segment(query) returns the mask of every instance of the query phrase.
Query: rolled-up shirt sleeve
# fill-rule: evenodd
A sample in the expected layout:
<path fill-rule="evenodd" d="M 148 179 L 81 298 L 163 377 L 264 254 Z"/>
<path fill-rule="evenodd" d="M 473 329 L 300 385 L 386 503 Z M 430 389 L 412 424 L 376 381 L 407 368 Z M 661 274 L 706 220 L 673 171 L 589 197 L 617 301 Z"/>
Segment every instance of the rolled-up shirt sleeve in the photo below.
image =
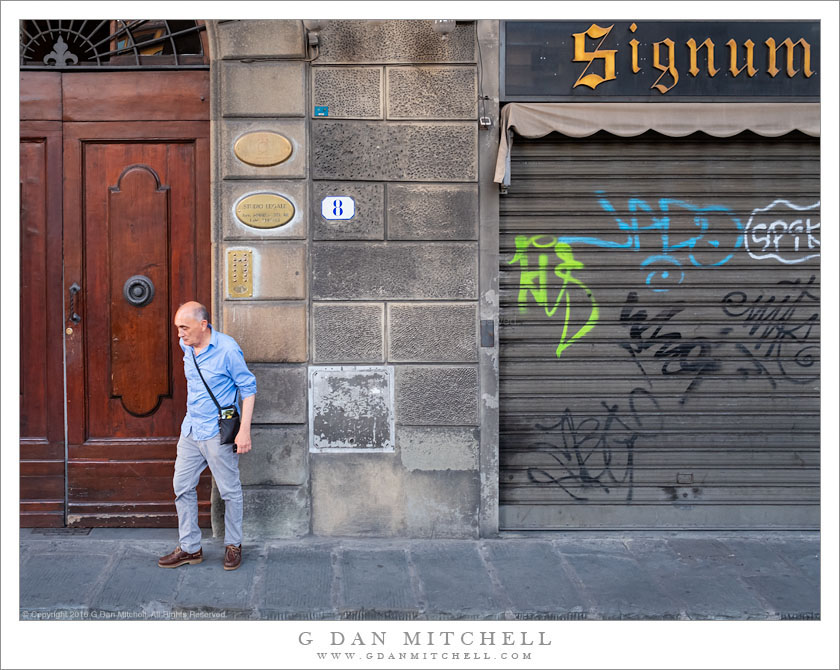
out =
<path fill-rule="evenodd" d="M 228 352 L 228 370 L 230 375 L 242 398 L 245 398 L 256 394 L 257 390 L 256 378 L 248 368 L 245 362 L 242 350 L 238 347 Z"/>

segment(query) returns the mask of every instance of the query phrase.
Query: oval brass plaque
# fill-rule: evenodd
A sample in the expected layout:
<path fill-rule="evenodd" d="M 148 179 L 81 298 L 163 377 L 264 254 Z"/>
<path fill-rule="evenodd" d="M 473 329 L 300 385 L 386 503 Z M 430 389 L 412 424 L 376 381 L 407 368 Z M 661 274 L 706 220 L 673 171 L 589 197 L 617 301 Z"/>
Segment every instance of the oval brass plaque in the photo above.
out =
<path fill-rule="evenodd" d="M 237 203 L 235 211 L 237 218 L 244 224 L 253 228 L 266 229 L 276 228 L 285 225 L 293 218 L 295 211 L 294 205 L 285 197 L 269 193 L 258 193 L 244 198 Z"/>
<path fill-rule="evenodd" d="M 270 167 L 286 161 L 292 155 L 292 144 L 286 137 L 277 133 L 264 131 L 246 133 L 236 141 L 234 147 L 234 153 L 243 162 L 250 165 L 260 167 Z"/>

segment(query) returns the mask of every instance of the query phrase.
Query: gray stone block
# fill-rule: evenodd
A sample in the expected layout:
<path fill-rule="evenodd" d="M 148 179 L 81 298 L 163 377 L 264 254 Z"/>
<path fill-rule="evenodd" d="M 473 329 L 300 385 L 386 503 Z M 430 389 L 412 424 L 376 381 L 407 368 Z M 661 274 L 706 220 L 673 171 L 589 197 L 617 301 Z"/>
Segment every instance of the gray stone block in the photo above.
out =
<path fill-rule="evenodd" d="M 249 546 L 243 541 L 242 564 L 236 571 L 229 571 L 225 574 L 226 580 L 213 579 L 222 569 L 223 551 L 219 551 L 217 555 L 212 555 L 210 551 L 204 549 L 204 561 L 197 565 L 190 565 L 188 569 L 178 568 L 184 572 L 173 601 L 174 609 L 186 609 L 206 611 L 234 610 L 228 614 L 234 615 L 238 611 L 242 617 L 244 612 L 251 609 L 251 590 L 260 555 L 254 551 L 249 553 Z"/>
<path fill-rule="evenodd" d="M 586 605 L 577 589 L 566 573 L 559 556 L 548 543 L 520 542 L 511 543 L 503 540 L 486 543 L 488 557 L 508 597 L 517 610 L 528 612 L 542 612 L 560 614 L 586 611 Z"/>
<path fill-rule="evenodd" d="M 302 58 L 306 56 L 304 28 L 300 20 L 250 20 L 244 21 L 216 22 L 217 42 L 217 53 L 213 54 L 214 59 L 257 57 Z"/>
<path fill-rule="evenodd" d="M 339 559 L 339 569 L 343 577 L 341 584 L 341 609 L 360 611 L 387 612 L 413 610 L 419 610 L 420 604 L 412 585 L 405 552 L 401 549 L 372 551 L 349 549 L 342 552 Z M 348 631 L 347 636 L 348 643 L 351 635 Z"/>
<path fill-rule="evenodd" d="M 80 607 L 88 604 L 89 595 L 100 576 L 106 569 L 109 554 L 88 551 L 83 553 L 56 551 L 28 556 L 27 561 L 21 561 L 20 572 L 20 606 L 27 609 L 46 608 Z"/>
<path fill-rule="evenodd" d="M 392 119 L 476 119 L 478 98 L 477 75 L 475 66 L 457 67 L 433 66 L 418 67 L 390 67 L 386 69 L 387 77 L 387 118 Z"/>
<path fill-rule="evenodd" d="M 307 479 L 307 456 L 308 432 L 306 426 L 284 426 L 254 425 L 251 430 L 252 448 L 247 454 L 241 455 L 239 460 L 240 478 L 243 485 L 303 485 Z"/>
<path fill-rule="evenodd" d="M 251 242 L 245 243 L 235 242 L 222 245 L 225 285 L 225 298 L 239 302 L 251 300 L 280 299 L 306 299 L 306 248 L 304 244 L 292 242 Z M 243 252 L 251 252 L 249 267 L 252 283 L 252 295 L 245 298 L 238 298 L 231 285 L 229 252 Z"/>
<path fill-rule="evenodd" d="M 138 611 L 143 609 L 145 603 L 167 603 L 171 601 L 178 585 L 178 570 L 162 570 L 157 564 L 158 558 L 172 549 L 157 553 L 132 547 L 120 558 L 110 577 L 91 605 L 92 609 L 111 611 Z"/>
<path fill-rule="evenodd" d="M 312 85 L 313 117 L 315 106 L 327 106 L 329 118 L 361 119 L 366 118 L 379 119 L 383 118 L 383 67 L 318 67 L 312 66 Z"/>
<path fill-rule="evenodd" d="M 243 538 L 252 542 L 269 538 L 283 538 L 300 537 L 309 534 L 310 518 L 310 498 L 307 486 L 275 486 L 255 487 L 245 486 L 243 490 L 244 500 L 243 523 Z M 218 507 L 223 517 L 223 505 L 214 505 L 214 515 Z"/>
<path fill-rule="evenodd" d="M 500 619 L 507 606 L 495 591 L 475 543 L 429 543 L 425 547 L 412 549 L 411 557 L 423 586 L 430 617 L 464 618 L 481 613 L 483 617 L 494 613 Z"/>
<path fill-rule="evenodd" d="M 307 390 L 306 367 L 302 366 L 293 367 L 265 364 L 252 364 L 248 366 L 256 377 L 258 391 L 253 418 L 253 424 L 280 424 L 307 423 Z"/>
<path fill-rule="evenodd" d="M 434 30 L 432 20 L 394 20 L 378 25 L 362 20 L 332 20 L 326 22 L 320 33 L 321 38 L 319 63 L 472 63 L 476 62 L 475 27 L 471 22 L 459 25 L 444 39 Z"/>
<path fill-rule="evenodd" d="M 477 304 L 409 303 L 405 304 L 393 303 L 388 305 L 389 361 L 399 362 L 473 362 L 477 360 Z"/>
<path fill-rule="evenodd" d="M 479 490 L 480 486 L 479 473 L 475 471 L 459 471 L 453 470 L 430 472 L 417 470 L 407 474 L 405 481 L 405 501 L 407 530 L 410 537 L 441 538 L 478 538 Z"/>
<path fill-rule="evenodd" d="M 220 172 L 222 177 L 250 177 L 260 179 L 289 177 L 302 178 L 306 176 L 306 138 L 305 119 L 276 119 L 267 118 L 246 120 L 234 119 L 226 119 L 220 122 L 221 128 L 221 143 L 219 149 L 221 164 Z M 264 167 L 249 165 L 239 160 L 234 153 L 234 144 L 244 133 L 263 131 L 279 133 L 288 139 L 292 146 L 292 154 L 287 160 L 274 166 Z"/>
<path fill-rule="evenodd" d="M 311 128 L 312 154 L 312 175 L 314 179 L 351 180 L 473 182 L 477 180 L 477 125 L 469 122 L 395 122 L 331 121 L 313 120 Z"/>
<path fill-rule="evenodd" d="M 479 443 L 476 429 L 465 427 L 414 427 L 402 426 L 397 431 L 397 444 L 402 464 L 409 470 L 439 471 L 454 470 L 477 470 Z"/>
<path fill-rule="evenodd" d="M 305 67 L 303 62 L 253 62 L 245 63 L 229 61 L 222 61 L 220 71 L 222 115 L 226 117 L 249 117 L 270 116 L 274 117 L 295 116 L 304 116 Z"/>
<path fill-rule="evenodd" d="M 298 618 L 306 618 L 306 615 L 332 609 L 331 589 L 333 572 L 330 552 L 322 549 L 304 546 L 294 547 L 283 546 L 269 549 L 266 562 L 265 577 L 258 595 L 258 606 L 262 615 L 267 612 L 285 612 Z"/>
<path fill-rule="evenodd" d="M 439 299 L 472 300 L 477 299 L 477 246 L 473 243 L 428 244 L 394 243 L 355 245 L 325 242 L 313 244 L 311 251 L 312 277 L 311 292 L 313 299 L 376 300 Z"/>
<path fill-rule="evenodd" d="M 307 235 L 306 224 L 307 203 L 306 198 L 306 182 L 301 180 L 226 180 L 221 183 L 221 201 L 220 214 L 222 222 L 222 233 L 225 240 L 261 240 L 284 239 L 305 239 Z M 285 224 L 276 228 L 266 229 L 254 228 L 243 223 L 235 216 L 235 209 L 238 202 L 246 196 L 260 193 L 270 193 L 279 195 L 290 201 L 295 211 L 293 217 Z"/>
<path fill-rule="evenodd" d="M 313 182 L 312 189 L 311 215 L 313 239 L 318 240 L 384 240 L 384 185 L 355 182 Z M 326 220 L 321 215 L 321 204 L 323 199 L 330 196 L 345 196 L 353 198 L 355 205 L 355 214 L 352 219 L 342 220 Z"/>
<path fill-rule="evenodd" d="M 312 497 L 312 527 L 314 535 L 333 536 L 378 537 L 405 536 L 405 471 L 395 453 L 347 453 L 343 454 L 310 454 Z"/>
<path fill-rule="evenodd" d="M 313 361 L 318 363 L 384 362 L 383 336 L 384 326 L 384 306 L 380 304 L 347 304 L 313 303 L 312 307 L 313 349 Z"/>
<path fill-rule="evenodd" d="M 785 575 L 763 575 L 761 576 L 748 576 L 743 578 L 773 610 L 783 617 L 807 615 L 819 616 L 820 610 L 820 593 L 819 588 L 803 588 L 803 579 Z"/>
<path fill-rule="evenodd" d="M 393 240 L 477 240 L 479 215 L 478 208 L 478 186 L 473 184 L 387 184 L 388 204 L 387 218 L 388 224 L 388 238 Z"/>
<path fill-rule="evenodd" d="M 478 420 L 478 375 L 476 366 L 462 367 L 436 366 L 432 367 L 414 366 L 397 366 L 396 371 L 396 421 L 400 425 L 475 425 Z"/>

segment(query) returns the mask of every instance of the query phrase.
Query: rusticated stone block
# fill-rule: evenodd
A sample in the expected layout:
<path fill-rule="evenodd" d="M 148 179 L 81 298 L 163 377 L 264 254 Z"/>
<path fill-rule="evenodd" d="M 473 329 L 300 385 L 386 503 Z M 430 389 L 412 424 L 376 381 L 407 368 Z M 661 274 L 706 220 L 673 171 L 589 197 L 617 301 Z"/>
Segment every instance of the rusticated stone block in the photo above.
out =
<path fill-rule="evenodd" d="M 253 419 L 254 424 L 280 424 L 307 423 L 307 371 L 305 366 L 283 366 L 271 364 L 253 364 L 248 366 L 256 377 L 258 390 Z"/>
<path fill-rule="evenodd" d="M 479 473 L 475 471 L 450 471 L 430 472 L 416 471 L 408 473 L 405 479 L 405 499 L 407 532 L 412 537 L 437 538 L 477 538 L 480 491 Z"/>
<path fill-rule="evenodd" d="M 396 420 L 399 425 L 475 425 L 478 421 L 478 372 L 476 366 L 462 367 L 438 366 L 396 366 Z"/>
<path fill-rule="evenodd" d="M 241 455 L 239 460 L 240 478 L 243 485 L 301 485 L 307 482 L 307 426 L 283 426 L 253 425 L 251 430 L 252 448 L 247 454 Z"/>
<path fill-rule="evenodd" d="M 223 309 L 223 331 L 236 339 L 243 351 L 246 361 L 251 362 L 306 362 L 307 355 L 306 307 L 304 303 L 252 302 L 239 302 L 225 301 Z"/>
<path fill-rule="evenodd" d="M 328 117 L 358 119 L 368 118 L 379 119 L 383 118 L 383 69 L 379 67 L 312 67 L 312 91 L 313 109 L 309 111 L 314 115 L 314 106 L 328 106 Z"/>
<path fill-rule="evenodd" d="M 470 304 L 409 303 L 404 304 L 391 303 L 388 308 L 389 348 L 388 361 L 400 362 L 472 362 L 477 360 L 477 305 Z"/>
<path fill-rule="evenodd" d="M 287 242 L 270 242 L 253 244 L 228 244 L 223 246 L 225 262 L 225 298 L 234 300 L 235 296 L 230 289 L 228 267 L 228 251 L 237 250 L 251 250 L 252 268 L 253 296 L 249 298 L 240 298 L 236 301 L 246 301 L 252 299 L 284 299 L 305 298 L 306 270 L 305 272 L 306 248 L 304 244 Z"/>
<path fill-rule="evenodd" d="M 286 538 L 301 537 L 309 534 L 310 526 L 310 500 L 308 486 L 261 486 L 257 487 L 245 486 L 243 490 L 243 540 L 257 542 L 269 538 Z M 223 511 L 223 505 L 217 505 Z"/>
<path fill-rule="evenodd" d="M 226 119 L 220 122 L 221 128 L 221 144 L 219 153 L 221 160 L 221 174 L 222 178 L 233 177 L 250 177 L 259 179 L 288 177 L 301 178 L 306 176 L 305 127 L 305 119 L 276 119 L 267 118 L 254 120 Z M 273 166 L 263 167 L 250 165 L 239 160 L 234 153 L 235 142 L 245 133 L 263 131 L 279 133 L 288 139 L 292 146 L 292 154 L 286 161 Z"/>
<path fill-rule="evenodd" d="M 375 300 L 440 299 L 477 300 L 477 248 L 475 243 L 423 244 L 393 243 L 358 245 L 325 242 L 313 244 L 311 252 L 312 274 L 312 297 L 318 299 Z"/>
<path fill-rule="evenodd" d="M 476 68 L 471 66 L 462 67 L 423 66 L 425 67 L 387 67 L 387 118 L 392 119 L 476 119 L 478 94 Z"/>
<path fill-rule="evenodd" d="M 316 363 L 325 363 L 380 362 L 384 361 L 383 333 L 384 329 L 384 306 L 380 304 L 352 304 L 312 303 L 313 359 Z"/>
<path fill-rule="evenodd" d="M 388 225 L 388 238 L 393 240 L 477 240 L 478 224 L 478 186 L 471 184 L 398 184 L 392 183 L 387 185 L 388 205 L 387 215 Z"/>
<path fill-rule="evenodd" d="M 307 235 L 306 226 L 306 182 L 302 180 L 226 180 L 221 183 L 221 213 L 223 236 L 225 240 L 262 240 L 285 239 L 305 239 Z M 295 210 L 292 218 L 282 226 L 269 229 L 254 228 L 240 221 L 236 216 L 235 211 L 237 203 L 246 196 L 260 193 L 269 193 L 279 195 L 290 201 Z"/>
<path fill-rule="evenodd" d="M 374 184 L 355 182 L 313 182 L 312 187 L 311 217 L 314 240 L 384 240 L 384 184 Z M 332 196 L 345 196 L 353 198 L 355 205 L 355 214 L 352 219 L 342 220 L 330 220 L 323 218 L 321 204 L 323 199 Z"/>
<path fill-rule="evenodd" d="M 476 61 L 475 28 L 473 22 L 456 25 L 455 30 L 444 40 L 433 28 L 433 20 L 396 20 L 374 25 L 370 21 L 358 20 L 332 20 L 325 23 L 320 33 L 321 38 L 319 63 L 472 63 Z"/>
<path fill-rule="evenodd" d="M 220 74 L 222 115 L 226 117 L 291 116 L 304 116 L 305 69 L 303 62 L 266 62 L 244 63 L 229 61 L 222 61 Z"/>
<path fill-rule="evenodd" d="M 466 122 L 399 122 L 327 121 L 313 120 L 311 132 L 312 140 L 312 174 L 314 179 L 406 181 L 435 181 L 472 182 L 477 180 L 477 125 Z"/>
<path fill-rule="evenodd" d="M 444 427 L 402 426 L 397 431 L 397 445 L 403 465 L 410 470 L 438 471 L 453 470 L 477 470 L 479 446 L 478 429 L 466 427 Z"/>
<path fill-rule="evenodd" d="M 213 57 L 225 59 L 264 57 L 287 58 L 301 58 L 306 57 L 304 28 L 300 20 L 249 20 L 241 21 L 215 22 L 218 39 L 217 52 Z"/>
<path fill-rule="evenodd" d="M 337 536 L 397 536 L 405 534 L 405 471 L 394 453 L 365 454 L 361 453 L 341 454 L 310 454 L 312 497 L 312 527 L 314 535 Z"/>

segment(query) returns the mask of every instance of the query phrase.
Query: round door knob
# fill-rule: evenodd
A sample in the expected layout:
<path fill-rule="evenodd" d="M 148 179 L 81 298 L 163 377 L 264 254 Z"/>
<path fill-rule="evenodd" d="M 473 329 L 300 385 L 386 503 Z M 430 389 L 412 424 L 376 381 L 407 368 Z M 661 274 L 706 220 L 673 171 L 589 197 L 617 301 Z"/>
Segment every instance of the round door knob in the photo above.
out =
<path fill-rule="evenodd" d="M 125 298 L 132 306 L 141 307 L 151 302 L 154 296 L 155 291 L 153 282 L 148 277 L 141 275 L 136 275 L 131 277 L 125 282 L 123 292 Z"/>

